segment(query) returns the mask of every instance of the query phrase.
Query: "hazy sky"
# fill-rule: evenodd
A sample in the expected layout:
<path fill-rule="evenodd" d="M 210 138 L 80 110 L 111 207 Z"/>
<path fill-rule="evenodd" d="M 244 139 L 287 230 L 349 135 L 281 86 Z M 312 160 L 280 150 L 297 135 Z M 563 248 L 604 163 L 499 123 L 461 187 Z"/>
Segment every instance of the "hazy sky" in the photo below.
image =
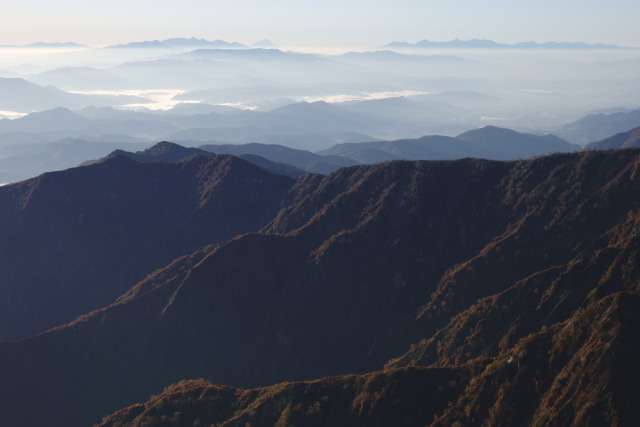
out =
<path fill-rule="evenodd" d="M 0 0 L 0 44 L 23 44 L 40 41 L 73 41 L 86 44 L 101 45 L 176 37 L 194 37 L 251 43 L 266 37 L 279 45 L 338 46 L 376 46 L 392 41 L 406 41 L 486 38 L 505 43 L 524 41 L 576 41 L 608 43 L 640 47 L 640 1 L 634 0 L 423 0 L 191 0 Z"/>

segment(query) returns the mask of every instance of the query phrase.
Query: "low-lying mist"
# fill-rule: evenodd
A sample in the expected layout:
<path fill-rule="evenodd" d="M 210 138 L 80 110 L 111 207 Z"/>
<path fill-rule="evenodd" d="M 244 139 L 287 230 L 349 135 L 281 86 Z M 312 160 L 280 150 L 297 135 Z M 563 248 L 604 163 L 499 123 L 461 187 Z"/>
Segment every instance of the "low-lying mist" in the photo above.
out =
<path fill-rule="evenodd" d="M 171 46 L 152 42 L 102 48 L 81 47 L 51 48 L 2 48 L 0 59 L 0 119 L 0 153 L 1 160 L 34 153 L 37 147 L 74 140 L 102 144 L 102 150 L 130 143 L 149 145 L 163 139 L 191 146 L 214 144 L 270 143 L 312 151 L 325 150 L 336 144 L 417 138 L 427 135 L 455 136 L 469 130 L 488 125 L 536 134 L 556 133 L 570 142 L 585 145 L 609 134 L 588 133 L 567 125 L 588 114 L 622 112 L 637 109 L 640 96 L 640 49 L 509 49 L 381 48 L 330 52 L 296 51 L 286 48 L 249 48 L 219 41 L 210 42 L 176 39 Z"/>

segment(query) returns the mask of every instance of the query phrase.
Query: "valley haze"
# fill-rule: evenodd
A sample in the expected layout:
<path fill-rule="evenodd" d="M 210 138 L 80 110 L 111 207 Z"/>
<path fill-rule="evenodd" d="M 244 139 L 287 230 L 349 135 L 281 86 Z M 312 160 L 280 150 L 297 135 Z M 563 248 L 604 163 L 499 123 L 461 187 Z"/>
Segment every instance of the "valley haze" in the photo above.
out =
<path fill-rule="evenodd" d="M 500 44 L 487 40 L 456 41 L 448 43 L 395 43 L 337 53 L 297 52 L 264 40 L 252 45 L 218 39 L 174 38 L 92 47 L 77 43 L 38 43 L 1 47 L 0 106 L 0 179 L 12 183 L 49 170 L 58 170 L 106 155 L 114 149 L 139 150 L 164 140 L 188 146 L 263 143 L 316 152 L 342 144 L 406 140 L 438 135 L 451 137 L 489 125 L 537 135 L 554 134 L 573 144 L 585 145 L 633 128 L 633 123 L 598 133 L 583 121 L 592 114 L 632 114 L 640 97 L 640 49 L 577 43 Z M 382 160 L 408 158 L 399 154 L 367 157 Z M 421 159 L 452 158 L 426 152 Z M 483 155 L 477 151 L 459 152 L 458 157 Z"/>

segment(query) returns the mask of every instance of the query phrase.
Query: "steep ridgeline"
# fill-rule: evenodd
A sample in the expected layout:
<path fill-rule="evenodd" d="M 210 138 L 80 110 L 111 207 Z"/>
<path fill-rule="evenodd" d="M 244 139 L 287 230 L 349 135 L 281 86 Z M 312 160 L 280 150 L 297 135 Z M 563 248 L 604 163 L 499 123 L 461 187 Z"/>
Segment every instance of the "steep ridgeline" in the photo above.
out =
<path fill-rule="evenodd" d="M 314 381 L 280 384 L 265 388 L 245 390 L 213 385 L 202 380 L 184 381 L 166 389 L 158 396 L 154 396 L 149 402 L 132 406 L 105 418 L 99 426 L 138 426 L 142 425 L 163 426 L 175 425 L 266 426 L 377 426 L 425 426 L 463 391 L 473 369 L 466 367 L 454 368 L 406 368 L 368 374 L 326 378 Z"/>
<path fill-rule="evenodd" d="M 190 147 L 184 147 L 180 145 L 166 141 L 162 141 L 147 149 L 133 153 L 122 150 L 116 150 L 106 157 L 111 158 L 120 155 L 126 156 L 138 161 L 153 161 L 176 162 L 185 160 L 197 154 L 203 154 L 208 155 L 214 153 L 210 150 L 206 151 L 202 149 Z M 272 173 L 287 176 L 294 178 L 304 175 L 308 172 L 286 163 L 275 161 L 271 161 L 266 158 L 259 155 L 246 153 L 226 153 L 220 152 L 214 154 L 230 154 L 243 159 Z M 86 161 L 82 165 L 90 165 L 105 160 L 105 159 Z M 263 144 L 253 144 L 259 146 Z"/>
<path fill-rule="evenodd" d="M 152 271 L 203 246 L 263 227 L 280 210 L 280 199 L 294 183 L 292 179 L 270 173 L 235 157 L 206 154 L 193 157 L 181 162 L 138 162 L 124 155 L 116 155 L 98 164 L 46 174 L 30 180 L 0 188 L 0 341 L 22 338 L 70 321 L 82 314 L 109 304 L 136 282 Z"/>
<path fill-rule="evenodd" d="M 270 192 L 278 207 L 259 233 L 246 234 L 222 243 L 210 245 L 178 258 L 129 289 L 111 306 L 92 312 L 67 325 L 26 340 L 0 345 L 0 395 L 5 419 L 13 425 L 86 425 L 117 409 L 143 400 L 170 384 L 191 377 L 236 387 L 267 387 L 249 392 L 186 382 L 148 403 L 117 414 L 114 422 L 130 422 L 160 406 L 169 411 L 175 403 L 153 403 L 165 399 L 214 399 L 208 408 L 224 405 L 226 410 L 200 422 L 237 424 L 236 419 L 268 426 L 275 420 L 290 425 L 319 408 L 326 417 L 309 423 L 332 424 L 332 410 L 343 415 L 344 424 L 355 422 L 367 425 L 383 411 L 396 424 L 420 425 L 428 422 L 480 424 L 485 420 L 510 419 L 526 424 L 539 412 L 550 419 L 600 420 L 603 415 L 628 419 L 630 398 L 614 388 L 610 397 L 600 392 L 615 372 L 600 348 L 592 349 L 586 340 L 599 330 L 581 319 L 566 346 L 554 339 L 579 315 L 628 329 L 626 301 L 635 305 L 639 285 L 640 184 L 637 179 L 640 154 L 632 149 L 612 152 L 582 152 L 511 162 L 466 159 L 452 162 L 398 162 L 341 169 L 328 176 L 304 175 L 280 193 Z M 583 353 L 602 361 L 597 382 L 589 383 L 574 356 Z M 527 337 L 540 334 L 540 352 L 557 351 L 556 365 L 539 358 L 530 363 Z M 346 376 L 312 383 L 270 384 L 379 370 L 386 364 L 392 371 L 363 377 Z M 560 409 L 558 396 L 577 409 L 593 402 L 595 415 L 591 419 Z M 562 370 L 581 373 L 592 396 L 576 382 L 571 395 L 561 374 Z M 611 342 L 629 352 L 638 344 L 632 331 L 619 343 L 614 332 L 597 343 Z M 512 385 L 525 378 L 523 399 L 506 400 Z M 548 400 L 530 400 L 533 390 L 550 394 Z M 170 417 L 189 416 L 180 402 Z M 530 377 L 519 377 L 519 366 L 532 370 Z M 427 369 L 402 369 L 411 364 L 425 365 Z M 169 164 L 134 163 L 141 168 Z M 245 195 L 251 200 L 263 191 Z"/>

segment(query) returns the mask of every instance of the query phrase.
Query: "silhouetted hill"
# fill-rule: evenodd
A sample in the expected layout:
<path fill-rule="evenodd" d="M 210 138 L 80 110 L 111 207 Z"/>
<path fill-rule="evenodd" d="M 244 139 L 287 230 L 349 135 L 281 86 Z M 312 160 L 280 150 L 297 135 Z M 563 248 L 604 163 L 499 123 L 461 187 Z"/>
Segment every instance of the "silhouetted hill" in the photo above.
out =
<path fill-rule="evenodd" d="M 138 161 L 153 161 L 176 162 L 187 159 L 199 154 L 204 155 L 212 154 L 197 148 L 185 147 L 166 141 L 162 141 L 144 150 L 133 153 L 117 150 L 110 154 L 107 158 L 102 160 L 103 161 L 123 155 Z"/>
<path fill-rule="evenodd" d="M 326 155 L 337 155 L 351 158 L 363 163 L 371 163 L 389 160 L 401 159 L 414 160 L 444 160 L 471 157 L 501 160 L 506 160 L 526 158 L 558 152 L 564 152 L 575 151 L 581 147 L 569 143 L 553 135 L 538 136 L 486 125 L 485 127 L 466 132 L 455 137 L 439 136 L 426 136 L 419 139 L 412 139 L 392 141 L 377 141 L 362 143 L 351 143 L 339 144 L 318 153 Z"/>
<path fill-rule="evenodd" d="M 104 159 L 85 162 L 82 165 L 88 165 L 103 161 L 122 155 L 126 156 L 138 161 L 162 161 L 175 162 L 185 160 L 198 154 L 210 155 L 212 151 L 207 151 L 197 148 L 188 148 L 166 141 L 158 143 L 151 147 L 144 150 L 133 153 L 120 150 L 116 150 Z M 251 154 L 235 155 L 269 172 L 295 178 L 307 173 L 307 172 L 284 163 L 270 161 L 260 156 Z M 217 153 L 220 154 L 230 154 L 228 153 Z"/>
<path fill-rule="evenodd" d="M 466 132 L 457 136 L 456 139 L 470 144 L 478 149 L 494 153 L 489 158 L 502 160 L 522 158 L 526 158 L 560 152 L 568 152 L 577 150 L 579 147 L 551 134 L 541 136 L 518 132 L 508 129 L 501 128 L 493 126 L 484 126 L 484 127 Z"/>
<path fill-rule="evenodd" d="M 133 262 L 137 266 L 176 244 L 162 236 L 179 225 L 180 236 L 192 232 L 202 236 L 200 249 L 178 255 L 141 281 L 110 279 L 122 294 L 112 305 L 88 314 L 67 325 L 19 342 L 0 344 L 1 400 L 6 407 L 4 418 L 13 425 L 85 425 L 114 410 L 144 400 L 167 385 L 186 378 L 199 378 L 236 387 L 251 387 L 378 370 L 391 358 L 395 367 L 407 363 L 438 364 L 444 369 L 409 369 L 244 391 L 195 384 L 201 392 L 194 411 L 206 411 L 209 396 L 229 409 L 214 420 L 224 421 L 238 414 L 244 422 L 264 420 L 246 408 L 264 403 L 265 424 L 282 417 L 288 405 L 297 419 L 321 424 L 328 419 L 297 407 L 298 403 L 337 411 L 336 419 L 365 424 L 386 413 L 391 423 L 405 415 L 408 424 L 423 423 L 426 416 L 445 426 L 457 421 L 474 425 L 499 420 L 527 425 L 538 409 L 557 411 L 549 420 L 605 420 L 611 409 L 634 408 L 632 395 L 602 385 L 618 373 L 607 361 L 606 344 L 614 345 L 621 365 L 627 367 L 638 342 L 633 314 L 639 283 L 640 184 L 634 178 L 640 155 L 636 150 L 570 153 L 513 162 L 467 159 L 456 161 L 398 162 L 342 168 L 327 176 L 306 175 L 294 181 L 272 175 L 232 157 L 199 155 L 181 163 L 140 163 L 121 156 L 83 169 L 99 176 L 102 190 L 95 192 L 97 182 L 66 174 L 46 174 L 70 188 L 37 205 L 42 193 L 29 191 L 36 182 L 0 188 L 0 195 L 18 201 L 0 205 L 15 211 L 37 206 L 50 225 L 64 206 L 92 206 L 77 197 L 108 197 L 112 204 L 98 206 L 116 229 L 103 236 L 99 227 L 87 248 L 111 247 L 107 236 L 130 245 L 146 236 L 157 236 Z M 116 417 L 166 415 L 159 402 L 168 397 L 167 412 L 185 400 L 179 395 L 194 386 L 187 382 L 145 406 L 137 406 Z M 207 200 L 203 221 L 188 208 L 184 186 L 168 192 L 181 169 L 190 170 L 198 201 Z M 261 230 L 217 243 L 206 227 L 236 224 L 248 230 L 247 221 Z M 30 242 L 50 241 L 39 227 L 37 238 L 27 233 L 36 216 L 21 216 L 20 236 L 38 260 L 48 259 Z M 180 221 L 159 221 L 166 231 L 138 219 L 135 213 L 143 210 Z M 124 190 L 105 178 L 127 166 L 129 186 Z M 102 264 L 120 253 L 92 251 L 80 265 L 97 266 L 89 259 L 99 259 Z M 24 252 L 2 267 L 18 278 L 31 269 L 16 264 Z M 594 404 L 589 416 L 560 410 L 556 403 L 577 408 Z M 579 370 L 581 361 L 593 359 L 601 360 L 591 376 Z M 562 369 L 578 373 L 579 382 L 569 382 Z M 433 405 L 412 404 L 416 392 Z M 94 286 L 102 268 L 82 283 Z M 4 236 L 17 225 L 2 220 Z M 77 211 L 71 210 L 62 216 L 73 223 Z M 554 392 L 540 401 L 532 392 Z M 176 414 L 195 420 L 202 412 Z M 127 221 L 115 214 L 126 205 Z M 592 347 L 593 333 L 606 335 Z M 34 383 L 38 383 L 37 404 L 32 401 Z M 34 289 L 33 280 L 23 280 L 23 288 Z M 145 231 L 122 226 L 129 220 Z M 145 198 L 142 206 L 127 194 Z M 400 409 L 383 409 L 397 400 Z M 67 250 L 68 259 L 84 260 Z M 75 232 L 76 239 L 91 237 Z M 576 328 L 564 335 L 566 325 Z M 575 341 L 562 344 L 566 335 Z"/>
<path fill-rule="evenodd" d="M 590 143 L 584 149 L 608 149 L 631 148 L 640 148 L 640 127 L 637 127 L 629 131 L 620 133 L 597 142 Z"/>
<path fill-rule="evenodd" d="M 326 174 L 330 173 L 341 167 L 352 166 L 359 163 L 346 157 L 327 155 L 319 155 L 308 151 L 296 149 L 274 144 L 266 144 L 250 143 L 248 144 L 235 144 L 203 145 L 200 148 L 206 151 L 221 154 L 230 154 L 238 156 L 247 155 L 256 155 L 274 162 L 287 164 L 308 172 Z"/>

